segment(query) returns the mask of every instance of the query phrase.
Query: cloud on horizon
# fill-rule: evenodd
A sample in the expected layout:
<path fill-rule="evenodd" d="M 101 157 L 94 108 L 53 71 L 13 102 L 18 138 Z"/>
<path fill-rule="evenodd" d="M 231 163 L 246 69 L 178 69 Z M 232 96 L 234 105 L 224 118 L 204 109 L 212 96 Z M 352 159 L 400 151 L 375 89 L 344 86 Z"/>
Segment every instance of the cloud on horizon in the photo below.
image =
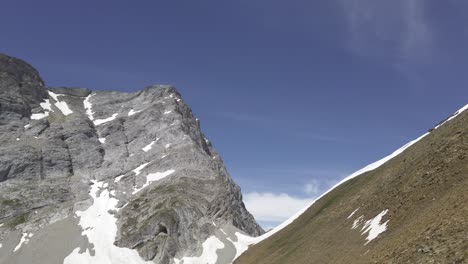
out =
<path fill-rule="evenodd" d="M 307 206 L 336 184 L 339 180 L 335 179 L 320 180 L 313 178 L 304 183 L 302 190 L 306 197 L 301 197 L 292 195 L 285 193 L 261 192 L 250 192 L 244 195 L 243 200 L 247 209 L 264 228 L 269 229 L 288 219 Z"/>
<path fill-rule="evenodd" d="M 276 194 L 268 192 L 263 193 L 253 192 L 244 195 L 244 202 L 248 211 L 253 214 L 257 221 L 264 222 L 283 222 L 302 209 L 312 203 L 314 199 L 310 198 L 301 198 L 288 195 L 284 193 Z"/>

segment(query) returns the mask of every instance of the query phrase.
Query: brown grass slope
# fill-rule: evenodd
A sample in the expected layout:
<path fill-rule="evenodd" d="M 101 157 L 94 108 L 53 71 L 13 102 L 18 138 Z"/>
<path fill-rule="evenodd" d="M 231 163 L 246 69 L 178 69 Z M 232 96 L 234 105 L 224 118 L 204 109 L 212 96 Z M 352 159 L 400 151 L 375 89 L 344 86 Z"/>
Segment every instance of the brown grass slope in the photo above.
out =
<path fill-rule="evenodd" d="M 343 184 L 319 200 L 290 225 L 266 240 L 249 248 L 235 263 L 239 264 L 314 263 L 320 264 L 333 263 L 359 264 L 368 263 L 468 263 L 468 110 L 435 130 L 399 155 L 377 169 L 366 173 Z M 389 210 L 380 223 L 389 220 L 386 231 L 365 246 L 366 235 L 361 235 L 360 228 L 352 230 L 351 225 L 358 216 L 363 215 L 366 220 L 372 218 L 385 209 Z M 361 207 L 352 218 L 346 219 L 357 207 Z"/>

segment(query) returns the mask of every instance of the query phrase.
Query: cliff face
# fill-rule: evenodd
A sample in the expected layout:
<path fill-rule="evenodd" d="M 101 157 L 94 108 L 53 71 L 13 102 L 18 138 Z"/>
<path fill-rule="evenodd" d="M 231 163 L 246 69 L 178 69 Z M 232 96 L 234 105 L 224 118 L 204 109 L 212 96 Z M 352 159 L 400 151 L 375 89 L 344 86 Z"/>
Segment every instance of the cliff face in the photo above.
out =
<path fill-rule="evenodd" d="M 468 104 L 450 118 L 413 142 L 406 145 L 388 157 L 357 172 L 316 201 L 290 224 L 267 238 L 252 246 L 235 262 L 240 264 L 311 263 L 357 264 L 376 263 L 468 263 L 468 114 Z"/>
<path fill-rule="evenodd" d="M 39 257 L 43 263 L 146 263 L 150 261 L 157 263 L 189 262 L 208 259 L 210 263 L 229 263 L 239 251 L 236 245 L 238 231 L 253 236 L 261 235 L 263 231 L 244 207 L 240 190 L 228 174 L 221 159 L 200 130 L 199 123 L 173 86 L 150 86 L 136 93 L 94 92 L 80 88 L 46 88 L 36 70 L 21 60 L 0 54 L 0 263 L 30 263 Z"/>

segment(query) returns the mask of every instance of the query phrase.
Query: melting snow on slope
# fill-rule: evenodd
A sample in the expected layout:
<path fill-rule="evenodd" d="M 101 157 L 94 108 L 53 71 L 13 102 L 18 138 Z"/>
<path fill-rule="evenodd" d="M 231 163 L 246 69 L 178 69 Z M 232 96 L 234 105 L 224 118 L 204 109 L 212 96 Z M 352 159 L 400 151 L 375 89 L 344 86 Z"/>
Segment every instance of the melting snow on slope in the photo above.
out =
<path fill-rule="evenodd" d="M 388 209 L 386 209 L 373 218 L 368 220 L 364 222 L 363 226 L 361 229 L 362 235 L 368 233 L 367 237 L 366 238 L 367 242 L 364 244 L 366 245 L 373 240 L 378 237 L 378 235 L 386 231 L 387 225 L 389 221 L 389 220 L 381 224 L 382 223 L 380 223 L 384 215 L 386 215 L 388 211 Z M 356 229 L 362 222 L 363 218 L 363 216 L 359 216 L 353 223 L 352 229 Z"/>
<path fill-rule="evenodd" d="M 352 227 L 352 229 L 356 229 L 360 224 L 363 219 L 363 216 L 359 216 L 358 218 L 354 220 Z"/>
<path fill-rule="evenodd" d="M 142 186 L 139 188 L 135 188 L 132 194 L 134 194 L 138 192 L 143 189 L 149 185 L 153 182 L 164 178 L 170 175 L 176 171 L 172 169 L 164 172 L 161 172 L 151 173 L 146 176 L 146 183 Z"/>
<path fill-rule="evenodd" d="M 49 96 L 52 97 L 56 102 L 60 101 L 58 99 L 58 96 L 63 96 L 63 94 L 56 94 L 50 91 L 48 91 Z"/>
<path fill-rule="evenodd" d="M 135 111 L 132 109 L 128 112 L 128 116 L 131 116 L 142 111 L 142 110 Z"/>
<path fill-rule="evenodd" d="M 94 125 L 97 126 L 110 121 L 114 120 L 118 115 L 118 113 L 114 113 L 112 116 L 104 119 L 98 119 L 94 120 Z"/>
<path fill-rule="evenodd" d="M 70 109 L 65 101 L 63 101 L 55 103 L 55 105 L 65 116 L 70 114 L 74 112 Z"/>
<path fill-rule="evenodd" d="M 93 94 L 91 94 L 87 96 L 83 102 L 84 107 L 86 111 L 86 113 L 88 117 L 92 122 L 94 119 L 93 114 L 95 113 L 92 110 L 92 105 L 90 101 L 90 98 L 95 95 Z"/>
<path fill-rule="evenodd" d="M 359 208 L 355 209 L 347 218 L 348 219 L 352 217 L 359 209 Z"/>
<path fill-rule="evenodd" d="M 147 180 L 146 185 L 147 185 L 152 182 L 155 181 L 162 179 L 166 177 L 175 172 L 176 171 L 172 169 L 164 172 L 151 173 L 147 175 Z"/>
<path fill-rule="evenodd" d="M 66 116 L 74 112 L 70 109 L 65 101 L 59 101 L 58 97 L 61 96 L 66 96 L 62 94 L 56 94 L 50 91 L 48 91 L 49 96 L 53 98 L 56 102 L 54 105 Z"/>
<path fill-rule="evenodd" d="M 37 120 L 41 119 L 48 116 L 49 114 L 49 112 L 43 112 L 45 113 L 40 113 L 32 114 L 30 118 L 30 119 Z"/>
<path fill-rule="evenodd" d="M 145 152 L 147 152 L 152 149 L 152 147 L 154 144 L 155 143 L 159 140 L 159 138 L 155 138 L 157 139 L 153 141 L 152 142 L 143 148 L 141 149 Z"/>
<path fill-rule="evenodd" d="M 236 236 L 237 240 L 238 241 L 234 241 L 227 237 L 227 241 L 228 240 L 233 244 L 236 249 L 236 254 L 233 260 L 237 259 L 242 253 L 248 249 L 248 245 L 253 244 L 255 239 L 256 238 L 251 237 L 247 235 L 241 234 L 240 232 L 236 232 L 234 235 Z M 222 229 L 220 230 L 223 232 L 224 232 Z"/>
<path fill-rule="evenodd" d="M 181 259 L 174 258 L 174 262 L 177 264 L 183 263 L 184 264 L 215 264 L 217 260 L 218 255 L 217 257 L 216 251 L 219 249 L 223 249 L 224 248 L 224 244 L 216 237 L 214 236 L 210 236 L 202 245 L 203 248 L 202 255 L 198 257 L 184 257 Z"/>
<path fill-rule="evenodd" d="M 112 210 L 116 210 L 118 200 L 110 197 L 109 192 L 104 186 L 103 182 L 98 182 L 94 180 L 91 189 L 90 194 L 94 202 L 89 208 L 83 211 L 77 211 L 76 215 L 80 217 L 79 225 L 84 229 L 82 234 L 87 236 L 89 243 L 94 244 L 94 254 L 91 254 L 89 249 L 80 254 L 80 248 L 75 248 L 73 252 L 64 259 L 64 264 L 77 264 L 88 263 L 111 264 L 154 264 L 153 262 L 142 260 L 137 251 L 131 249 L 118 247 L 113 244 L 117 233 L 116 218 L 107 211 Z M 101 188 L 102 190 L 98 198 L 97 193 Z"/>
<path fill-rule="evenodd" d="M 41 119 L 48 116 L 50 112 L 52 112 L 53 111 L 51 107 L 50 101 L 49 99 L 45 99 L 45 102 L 40 103 L 41 108 L 45 109 L 43 113 L 39 113 L 33 114 L 31 115 L 30 119 L 37 120 Z M 26 126 L 25 127 L 26 129 Z"/>
<path fill-rule="evenodd" d="M 49 111 L 53 111 L 51 107 L 51 104 L 49 99 L 45 99 L 45 102 L 40 103 L 40 105 L 44 110 Z"/>
<path fill-rule="evenodd" d="M 116 182 L 120 182 L 120 180 L 126 175 L 121 175 L 117 177 L 116 177 L 114 181 L 114 182 L 118 183 Z"/>
<path fill-rule="evenodd" d="M 25 232 L 24 234 L 23 232 L 21 239 L 17 245 L 14 249 L 14 253 L 15 252 L 20 249 L 23 244 L 27 244 L 28 243 L 30 239 L 33 235 L 34 234 Z"/>
<path fill-rule="evenodd" d="M 135 175 L 139 175 L 140 174 L 142 169 L 146 167 L 150 162 L 146 162 L 148 163 L 145 163 L 139 166 L 132 171 L 135 173 Z"/>

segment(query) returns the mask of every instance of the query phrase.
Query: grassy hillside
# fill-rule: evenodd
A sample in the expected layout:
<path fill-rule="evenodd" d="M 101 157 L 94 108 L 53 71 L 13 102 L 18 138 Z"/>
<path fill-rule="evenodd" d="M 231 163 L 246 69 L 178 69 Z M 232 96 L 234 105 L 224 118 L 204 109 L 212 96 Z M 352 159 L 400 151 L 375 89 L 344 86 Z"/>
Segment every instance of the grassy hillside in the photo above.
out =
<path fill-rule="evenodd" d="M 256 245 L 251 246 L 235 263 L 240 264 L 277 264 L 282 263 L 309 264 L 344 263 L 348 264 L 381 263 L 468 263 L 468 110 L 435 130 L 399 155 L 375 170 L 366 173 L 343 184 L 319 200 L 291 224 L 276 234 Z M 365 220 L 371 219 L 388 208 L 380 223 L 388 221 L 387 230 L 366 245 L 367 234 L 362 235 L 363 220 L 357 228 L 352 229 L 354 221 L 361 216 Z M 359 208 L 353 216 L 348 218 L 357 208 Z"/>

